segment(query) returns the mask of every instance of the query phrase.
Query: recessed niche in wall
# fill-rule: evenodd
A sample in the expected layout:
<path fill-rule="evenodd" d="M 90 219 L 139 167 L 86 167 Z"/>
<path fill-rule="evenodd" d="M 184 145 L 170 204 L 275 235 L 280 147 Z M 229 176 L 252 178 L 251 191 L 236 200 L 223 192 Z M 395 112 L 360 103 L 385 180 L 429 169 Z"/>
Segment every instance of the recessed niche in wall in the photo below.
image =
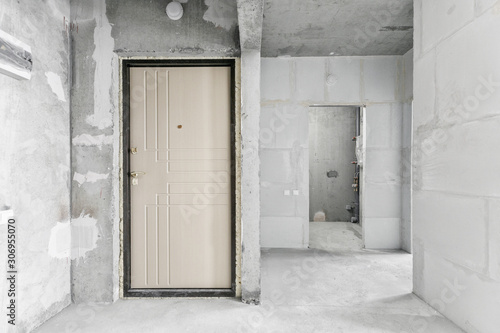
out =
<path fill-rule="evenodd" d="M 0 30 L 0 73 L 10 76 L 16 79 L 31 79 L 32 62 L 31 49 L 32 48 L 4 31 Z"/>

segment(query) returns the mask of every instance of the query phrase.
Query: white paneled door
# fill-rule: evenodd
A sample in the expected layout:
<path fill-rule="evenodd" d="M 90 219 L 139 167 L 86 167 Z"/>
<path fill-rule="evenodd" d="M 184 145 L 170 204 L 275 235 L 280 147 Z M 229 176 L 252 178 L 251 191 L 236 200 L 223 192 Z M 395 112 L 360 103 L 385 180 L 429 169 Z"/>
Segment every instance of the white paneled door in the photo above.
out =
<path fill-rule="evenodd" d="M 227 67 L 131 67 L 130 72 L 130 120 L 131 252 L 131 288 L 231 288 L 231 182 L 231 149 L 230 126 L 231 96 L 231 69 Z"/>

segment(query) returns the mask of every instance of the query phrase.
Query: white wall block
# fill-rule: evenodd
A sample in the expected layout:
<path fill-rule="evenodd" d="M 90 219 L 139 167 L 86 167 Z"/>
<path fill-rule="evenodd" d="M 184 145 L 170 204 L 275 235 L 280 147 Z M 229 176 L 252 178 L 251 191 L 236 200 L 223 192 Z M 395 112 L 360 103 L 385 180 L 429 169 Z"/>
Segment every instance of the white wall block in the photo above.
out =
<path fill-rule="evenodd" d="M 276 148 L 276 128 L 283 128 L 278 126 L 278 121 L 275 114 L 275 105 L 271 106 L 261 106 L 260 124 L 259 143 L 260 148 Z"/>
<path fill-rule="evenodd" d="M 365 248 L 370 249 L 401 249 L 400 228 L 400 218 L 365 218 L 363 225 L 363 235 Z"/>
<path fill-rule="evenodd" d="M 411 209 L 411 191 L 410 184 L 402 184 L 402 210 L 401 217 L 402 215 L 401 222 L 401 245 L 402 249 L 410 253 L 412 252 L 412 242 Z"/>
<path fill-rule="evenodd" d="M 488 230 L 489 242 L 488 241 L 489 249 L 489 276 L 499 282 L 500 282 L 500 199 L 489 199 L 489 226 Z"/>
<path fill-rule="evenodd" d="M 271 58 L 261 58 L 261 96 L 262 100 L 288 100 L 290 97 L 290 63 L 287 59 Z"/>
<path fill-rule="evenodd" d="M 319 102 L 324 101 L 325 93 L 325 65 L 326 67 L 325 58 L 321 58 L 294 58 L 295 66 L 295 91 L 294 98 L 299 101 L 304 101 Z"/>
<path fill-rule="evenodd" d="M 294 175 L 293 170 L 295 166 L 292 167 L 291 163 L 290 150 L 261 149 L 260 153 L 262 170 L 261 168 L 260 180 L 261 182 L 284 183 L 290 183 L 294 180 Z"/>
<path fill-rule="evenodd" d="M 437 1 L 433 0 L 423 0 L 422 5 L 422 10 L 423 14 L 422 19 L 422 41 L 423 52 L 425 52 L 438 42 L 447 37 L 470 21 L 474 18 L 474 1 L 470 0 L 463 0 L 459 1 L 453 0 L 441 0 Z"/>
<path fill-rule="evenodd" d="M 397 79 L 398 72 L 397 70 L 398 64 L 394 57 L 390 56 L 379 56 L 375 57 L 366 57 L 363 61 L 364 93 L 364 100 L 373 102 L 392 101 L 396 101 Z"/>
<path fill-rule="evenodd" d="M 433 119 L 435 112 L 435 97 L 436 93 L 435 76 L 435 51 L 433 50 L 425 54 L 425 56 L 417 60 L 414 65 L 414 100 L 413 104 L 414 110 L 418 110 L 418 112 L 413 112 L 413 127 L 415 131 L 418 127 L 427 123 Z"/>
<path fill-rule="evenodd" d="M 415 223 L 413 228 L 414 236 L 425 241 L 426 250 L 436 252 L 441 256 L 461 265 L 477 271 L 484 271 L 486 267 L 487 242 L 486 241 L 487 233 L 485 201 L 481 199 L 424 191 L 418 191 L 413 193 L 413 218 Z"/>
<path fill-rule="evenodd" d="M 500 43 L 487 41 L 497 40 L 500 32 L 500 20 L 498 15 L 489 11 L 439 45 L 436 50 L 436 68 L 439 69 L 436 76 L 437 92 L 437 107 L 440 120 L 448 124 L 454 124 L 482 117 L 500 114 L 500 67 L 497 60 L 500 59 Z"/>
<path fill-rule="evenodd" d="M 392 103 L 391 106 L 391 111 L 390 122 L 389 126 L 391 131 L 391 147 L 398 149 L 401 149 L 403 141 L 403 103 Z"/>
<path fill-rule="evenodd" d="M 366 133 L 366 148 L 390 148 L 390 143 L 391 131 L 390 127 L 391 121 L 391 104 L 374 104 L 366 106 L 366 115 L 365 119 Z"/>
<path fill-rule="evenodd" d="M 378 183 L 371 183 L 367 182 L 363 190 L 365 199 L 364 202 L 364 207 L 362 212 L 364 218 L 379 218 L 383 217 L 392 218 L 401 218 L 401 184 L 396 182 Z"/>
<path fill-rule="evenodd" d="M 419 5 L 423 2 L 422 21 L 415 19 L 415 38 L 423 33 L 423 54 L 416 53 L 415 64 L 413 119 L 413 161 L 412 208 L 414 264 L 414 291 L 423 299 L 468 332 L 497 332 L 500 323 L 500 174 L 492 170 L 500 170 L 500 156 L 497 151 L 500 140 L 500 70 L 498 64 L 500 48 L 497 42 L 500 31 L 500 2 L 491 0 L 436 1 L 430 0 L 416 0 L 415 13 L 419 15 Z"/>
<path fill-rule="evenodd" d="M 295 216 L 295 200 L 296 196 L 284 196 L 284 190 L 292 188 L 294 184 L 275 184 L 267 182 L 263 182 L 261 186 L 260 193 L 261 199 L 261 218 L 273 216 L 278 217 L 291 217 Z M 268 204 L 262 204 L 263 203 L 270 203 Z"/>
<path fill-rule="evenodd" d="M 384 184 L 391 183 L 400 185 L 401 173 L 401 149 L 379 150 L 370 150 L 372 149 L 366 151 L 365 158 L 364 170 L 367 170 L 365 176 L 366 181 L 370 183 L 380 183 Z"/>
<path fill-rule="evenodd" d="M 498 154 L 498 142 L 500 142 L 500 117 L 496 117 L 467 123 L 449 128 L 438 129 L 423 133 L 415 141 L 414 148 L 422 152 L 419 159 L 416 158 L 415 179 L 420 180 L 422 189 L 444 191 L 481 196 L 491 196 L 500 197 L 500 173 L 491 170 L 500 170 L 500 154 Z"/>
<path fill-rule="evenodd" d="M 368 203 L 366 209 L 362 208 L 364 218 L 383 218 L 401 219 L 401 156 L 403 112 L 401 103 L 404 81 L 409 79 L 399 67 L 404 64 L 402 56 L 377 56 L 375 57 L 342 57 L 262 59 L 262 110 L 260 119 L 261 191 L 261 216 L 265 225 L 268 217 L 277 218 L 296 218 L 302 220 L 302 228 L 293 228 L 288 231 L 299 233 L 288 238 L 303 239 L 304 244 L 308 244 L 309 198 L 308 113 L 310 104 L 348 104 L 361 105 L 367 101 L 360 94 L 364 88 L 370 98 L 364 121 L 366 125 L 365 137 L 371 160 L 383 163 L 377 167 L 374 163 L 375 172 L 366 167 L 363 172 L 368 174 L 370 182 L 367 192 L 362 192 L 364 202 Z M 261 238 L 268 237 L 268 245 L 284 246 L 280 234 L 267 235 L 270 229 L 263 228 Z M 278 84 L 287 76 L 290 76 L 292 93 L 288 98 L 285 93 L 286 89 Z M 389 224 L 394 227 L 391 232 L 400 239 L 400 222 Z M 299 190 L 299 195 L 284 196 L 284 190 Z M 329 74 L 334 76 L 330 81 L 331 85 L 327 85 L 326 80 Z M 397 105 L 392 112 L 390 104 Z M 366 70 L 361 70 L 361 62 Z M 412 57 L 407 53 L 406 58 Z"/>
<path fill-rule="evenodd" d="M 424 282 L 421 289 L 417 295 L 425 299 L 429 304 L 468 332 L 496 333 L 500 324 L 499 308 L 500 292 L 500 285 L 482 275 L 440 257 L 435 252 L 426 250 L 423 257 L 424 265 L 415 267 L 414 270 L 421 270 Z"/>
<path fill-rule="evenodd" d="M 308 132 L 308 126 L 303 126 L 304 122 L 308 123 L 308 107 L 295 105 L 286 105 L 282 108 L 278 107 L 275 112 L 273 120 L 272 118 L 271 128 L 274 130 L 276 138 L 276 148 L 292 148 L 295 146 L 299 146 L 303 148 L 307 148 Z"/>
<path fill-rule="evenodd" d="M 304 239 L 304 223 L 301 218 L 293 217 L 261 217 L 261 224 L 262 235 L 261 240 L 261 247 L 266 248 L 303 248 L 307 247 L 308 241 L 308 236 L 306 243 Z"/>
<path fill-rule="evenodd" d="M 331 74 L 334 81 L 327 81 L 327 101 L 351 103 L 357 103 L 361 100 L 360 93 L 360 82 L 361 60 L 357 57 L 335 57 L 327 60 L 327 77 Z"/>

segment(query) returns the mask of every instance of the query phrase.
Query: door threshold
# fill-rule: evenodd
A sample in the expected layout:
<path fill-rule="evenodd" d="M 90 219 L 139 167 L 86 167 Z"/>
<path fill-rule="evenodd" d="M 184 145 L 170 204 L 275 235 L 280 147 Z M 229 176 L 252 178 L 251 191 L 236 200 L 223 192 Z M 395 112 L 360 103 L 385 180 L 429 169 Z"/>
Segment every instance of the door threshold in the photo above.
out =
<path fill-rule="evenodd" d="M 235 289 L 219 289 L 215 288 L 201 289 L 190 288 L 182 289 L 164 289 L 158 288 L 152 289 L 138 288 L 136 289 L 130 289 L 124 292 L 124 298 L 154 298 L 191 297 L 195 298 L 198 297 L 235 297 Z"/>

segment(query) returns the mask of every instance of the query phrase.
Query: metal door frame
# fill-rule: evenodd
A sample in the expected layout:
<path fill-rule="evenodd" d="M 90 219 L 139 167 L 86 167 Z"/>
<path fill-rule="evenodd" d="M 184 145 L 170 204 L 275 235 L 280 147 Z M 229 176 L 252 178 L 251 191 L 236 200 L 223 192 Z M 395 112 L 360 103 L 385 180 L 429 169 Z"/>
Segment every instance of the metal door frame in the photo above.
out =
<path fill-rule="evenodd" d="M 235 161 L 236 155 L 235 107 L 236 75 L 235 69 L 236 59 L 157 59 L 152 60 L 136 59 L 124 59 L 121 61 L 122 67 L 122 105 L 123 109 L 122 122 L 122 136 L 123 166 L 122 170 L 123 216 L 123 236 L 122 240 L 123 274 L 123 281 L 122 294 L 124 298 L 143 297 L 235 297 L 236 293 L 236 165 Z M 231 67 L 231 96 L 230 123 L 231 171 L 231 260 L 233 264 L 231 268 L 231 275 L 232 287 L 227 289 L 191 288 L 187 289 L 137 288 L 131 288 L 131 219 L 130 170 L 129 152 L 130 147 L 130 67 Z"/>

